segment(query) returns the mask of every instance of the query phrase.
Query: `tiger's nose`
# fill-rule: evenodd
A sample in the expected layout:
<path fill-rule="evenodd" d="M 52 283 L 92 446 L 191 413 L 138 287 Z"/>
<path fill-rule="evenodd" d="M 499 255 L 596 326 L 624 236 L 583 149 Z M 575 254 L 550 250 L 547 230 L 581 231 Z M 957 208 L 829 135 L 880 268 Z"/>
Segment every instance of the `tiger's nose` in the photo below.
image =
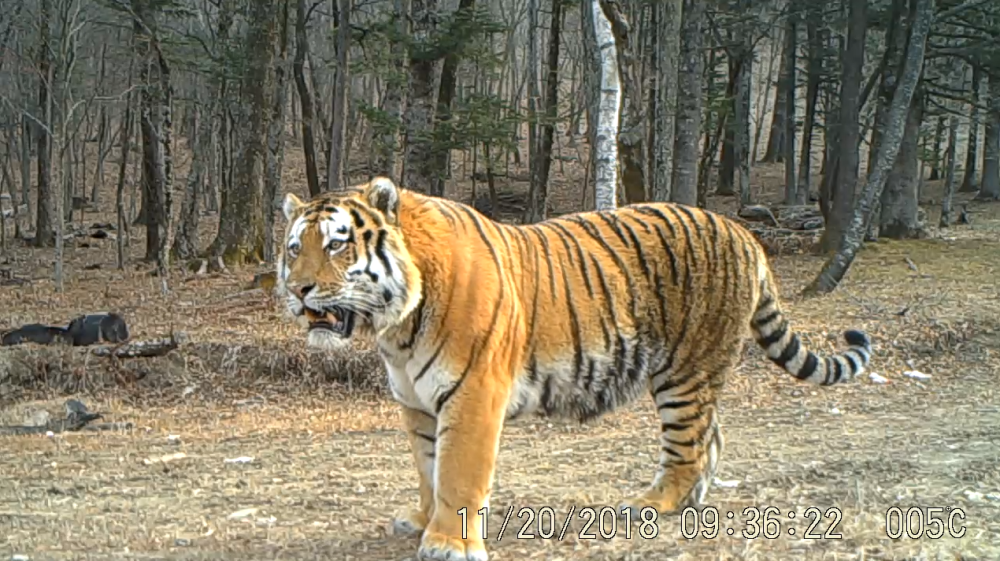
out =
<path fill-rule="evenodd" d="M 300 300 L 304 300 L 309 292 L 310 292 L 315 288 L 315 284 L 308 285 L 301 285 L 292 287 L 292 291 Z"/>

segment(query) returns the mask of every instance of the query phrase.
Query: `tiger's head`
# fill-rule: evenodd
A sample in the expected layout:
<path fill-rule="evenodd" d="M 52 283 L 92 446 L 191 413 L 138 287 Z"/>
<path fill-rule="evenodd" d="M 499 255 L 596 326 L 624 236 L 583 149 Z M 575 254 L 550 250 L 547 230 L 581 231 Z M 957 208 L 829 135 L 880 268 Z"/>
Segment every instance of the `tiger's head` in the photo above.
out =
<path fill-rule="evenodd" d="M 325 193 L 305 202 L 290 192 L 284 199 L 283 211 L 287 221 L 285 235 L 277 263 L 277 291 L 287 299 L 288 310 L 299 322 L 307 324 L 309 346 L 323 348 L 341 347 L 359 333 L 378 334 L 400 322 L 419 302 L 421 291 L 421 277 L 409 254 L 399 223 L 400 191 L 391 180 L 379 176 L 368 183 L 340 192 Z"/>

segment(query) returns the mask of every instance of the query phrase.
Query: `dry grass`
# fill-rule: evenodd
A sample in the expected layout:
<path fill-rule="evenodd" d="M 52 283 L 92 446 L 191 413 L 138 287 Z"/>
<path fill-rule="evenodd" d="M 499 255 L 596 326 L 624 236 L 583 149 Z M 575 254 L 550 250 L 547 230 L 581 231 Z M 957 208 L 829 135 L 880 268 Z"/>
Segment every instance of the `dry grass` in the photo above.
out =
<path fill-rule="evenodd" d="M 70 391 L 112 421 L 132 421 L 133 432 L 4 438 L 0 447 L 0 520 L 6 529 L 0 555 L 27 554 L 33 559 L 400 559 L 414 556 L 417 540 L 386 535 L 391 514 L 416 502 L 416 477 L 396 410 L 378 387 L 383 371 L 369 351 L 349 359 L 304 352 L 302 336 L 281 317 L 278 303 L 259 293 L 243 292 L 254 271 L 204 277 L 177 272 L 165 297 L 145 264 L 114 271 L 114 241 L 88 240 L 94 247 L 68 250 L 67 292 L 55 295 L 50 282 L 52 251 L 16 248 L 6 256 L 15 275 L 35 279 L 28 287 L 0 289 L 3 327 L 37 321 L 62 324 L 78 313 L 105 308 L 126 312 L 135 337 L 161 337 L 172 329 L 187 332 L 190 342 L 168 357 L 114 364 L 79 349 L 0 349 L 0 405 L 23 411 L 39 399 L 62 401 Z M 975 222 L 918 241 L 873 243 L 866 249 L 840 290 L 824 298 L 801 300 L 795 294 L 817 272 L 821 259 L 803 254 L 773 259 L 793 321 L 810 345 L 825 352 L 841 347 L 840 332 L 856 325 L 873 335 L 877 353 L 871 369 L 890 380 L 886 385 L 864 379 L 840 388 L 803 387 L 765 362 L 757 348 L 748 348 L 746 363 L 730 381 L 721 406 L 727 446 L 718 478 L 738 485 L 713 487 L 707 501 L 720 512 L 734 511 L 735 520 L 722 519 L 718 537 L 684 539 L 678 516 L 660 517 L 656 538 L 626 537 L 620 524 L 615 539 L 578 540 L 584 520 L 576 515 L 564 540 L 516 539 L 524 519 L 513 518 L 502 541 L 496 542 L 505 507 L 552 507 L 559 517 L 571 508 L 615 506 L 621 498 L 638 492 L 654 474 L 658 420 L 646 400 L 584 427 L 560 421 L 526 420 L 508 426 L 503 441 L 490 529 L 492 558 L 503 560 L 546 559 L 980 559 L 1000 559 L 1000 455 L 996 440 L 1000 423 L 996 385 L 1000 348 L 1000 218 L 995 207 L 973 205 Z M 883 523 L 891 506 L 962 507 L 967 531 L 962 539 L 887 539 Z M 740 537 L 744 507 L 794 509 L 796 520 L 781 517 L 783 534 L 776 539 Z M 807 507 L 840 509 L 839 539 L 803 540 Z M 577 170 L 557 179 L 557 208 L 571 211 L 579 196 L 570 186 Z M 772 199 L 781 171 L 761 166 L 754 183 Z M 286 184 L 303 185 L 294 153 L 286 169 Z M 922 382 L 901 375 L 914 368 L 933 377 Z M 230 513 L 249 508 L 259 509 L 242 520 L 230 520 Z M 142 255 L 141 232 L 130 250 L 133 262 Z M 215 217 L 205 217 L 203 244 L 209 241 Z M 144 463 L 179 451 L 186 456 L 167 462 Z M 712 208 L 731 211 L 726 200 L 711 199 Z M 225 463 L 240 456 L 254 457 L 251 463 Z M 104 213 L 86 221 L 108 220 Z"/>

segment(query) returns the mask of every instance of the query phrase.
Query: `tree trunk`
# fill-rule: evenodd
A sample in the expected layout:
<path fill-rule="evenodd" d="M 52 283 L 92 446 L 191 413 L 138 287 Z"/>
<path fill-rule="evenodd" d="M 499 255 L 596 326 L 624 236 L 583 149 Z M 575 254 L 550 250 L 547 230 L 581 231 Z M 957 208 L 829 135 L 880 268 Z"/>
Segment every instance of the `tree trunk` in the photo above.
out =
<path fill-rule="evenodd" d="M 783 157 L 785 165 L 785 204 L 794 205 L 799 198 L 797 192 L 795 169 L 795 145 L 796 73 L 797 25 L 795 13 L 789 13 L 785 35 L 785 52 L 782 89 L 785 91 L 784 98 L 785 103 L 783 121 L 784 126 L 782 142 L 779 143 L 784 152 Z"/>
<path fill-rule="evenodd" d="M 204 172 L 207 160 L 208 146 L 211 141 L 212 115 L 211 107 L 205 112 L 197 102 L 192 109 L 193 130 L 189 137 L 192 154 L 192 160 L 186 182 L 178 221 L 171 250 L 172 256 L 181 261 L 193 258 L 198 254 L 199 199 L 204 183 Z"/>
<path fill-rule="evenodd" d="M 622 191 L 626 204 L 645 202 L 648 198 L 645 173 L 643 168 L 644 136 L 646 136 L 646 116 L 643 111 L 641 81 L 636 65 L 633 46 L 635 34 L 630 31 L 635 27 L 630 24 L 619 3 L 614 0 L 601 0 L 602 9 L 611 24 L 616 44 L 617 62 L 621 92 L 621 108 L 619 114 L 618 150 L 620 179 Z"/>
<path fill-rule="evenodd" d="M 980 126 L 979 111 L 980 95 L 982 76 L 982 70 L 979 64 L 973 63 L 972 68 L 971 91 L 971 102 L 967 149 L 962 183 L 959 189 L 960 192 L 976 192 L 980 188 L 976 177 L 978 164 L 978 139 Z"/>
<path fill-rule="evenodd" d="M 705 4 L 700 0 L 684 0 L 680 36 L 681 49 L 679 60 L 676 128 L 673 155 L 674 159 L 671 183 L 671 201 L 691 206 L 697 206 L 699 179 L 699 142 L 701 134 L 702 114 L 702 85 L 704 69 L 703 46 L 705 11 Z"/>
<path fill-rule="evenodd" d="M 948 145 L 945 160 L 946 171 L 945 180 L 945 190 L 942 202 L 942 207 L 939 224 L 939 228 L 947 228 L 951 225 L 952 202 L 955 189 L 955 175 L 957 160 L 957 152 L 956 148 L 957 140 L 958 118 L 952 114 L 949 120 L 949 127 Z"/>
<path fill-rule="evenodd" d="M 728 70 L 728 79 L 725 94 L 726 106 L 725 110 L 726 116 L 724 123 L 724 133 L 722 139 L 722 148 L 718 168 L 718 177 L 716 189 L 716 195 L 730 196 L 735 195 L 734 184 L 736 161 L 735 153 L 736 133 L 739 127 L 735 116 L 738 103 L 737 95 L 740 81 L 740 61 L 735 53 L 728 52 L 727 56 Z"/>
<path fill-rule="evenodd" d="M 984 157 L 981 189 L 976 196 L 976 200 L 984 200 L 993 201 L 1000 200 L 1000 73 L 989 78 L 989 111 L 987 117 L 985 130 Z"/>
<path fill-rule="evenodd" d="M 275 237 L 274 218 L 281 205 L 281 197 L 282 171 L 284 160 L 286 114 L 288 85 L 288 55 L 289 39 L 288 26 L 291 0 L 282 0 L 280 6 L 279 31 L 278 35 L 279 51 L 275 62 L 274 95 L 267 135 L 267 154 L 264 184 L 264 261 L 269 264 L 275 261 Z"/>
<path fill-rule="evenodd" d="M 429 164 L 432 150 L 434 105 L 434 74 L 436 63 L 435 53 L 432 47 L 432 35 L 435 29 L 434 20 L 437 8 L 437 0 L 412 0 L 412 15 L 413 27 L 411 44 L 414 50 L 409 53 L 409 69 L 410 77 L 407 107 L 405 113 L 406 141 L 403 171 L 403 181 L 407 188 L 419 192 L 430 193 L 432 178 Z"/>
<path fill-rule="evenodd" d="M 537 180 L 532 182 L 524 222 L 532 223 L 545 219 L 547 215 L 547 204 L 548 200 L 547 187 L 551 165 L 555 129 L 558 118 L 558 101 L 560 36 L 562 24 L 562 0 L 552 0 L 552 13 L 551 18 L 547 67 L 545 106 L 545 121 L 541 128 L 542 136 L 537 155 Z"/>
<path fill-rule="evenodd" d="M 460 60 L 458 51 L 465 45 L 457 45 L 446 54 L 442 68 L 436 110 L 434 132 L 441 142 L 435 143 L 431 173 L 433 180 L 431 194 L 438 196 L 445 196 L 445 180 L 449 175 L 449 169 L 451 149 L 454 140 L 452 131 L 451 114 L 452 105 L 457 85 L 457 72 Z M 460 0 L 455 17 L 464 22 L 472 16 L 475 0 Z M 553 26 L 559 25 L 554 19 Z"/>
<path fill-rule="evenodd" d="M 296 44 L 296 50 L 293 63 L 293 72 L 301 110 L 301 132 L 307 182 L 309 192 L 311 197 L 317 196 L 321 191 L 319 183 L 314 130 L 316 122 L 312 96 L 306 81 L 304 66 L 308 49 L 308 42 L 306 24 L 307 9 L 305 0 L 297 0 L 295 36 Z"/>
<path fill-rule="evenodd" d="M 865 175 L 870 175 L 876 164 L 878 151 L 899 76 L 903 70 L 904 58 L 908 37 L 908 27 L 911 23 L 913 15 L 909 13 L 907 0 L 893 0 L 889 21 L 897 22 L 889 28 L 886 34 L 886 46 L 878 72 L 879 84 L 874 121 L 869 149 L 868 168 Z M 877 241 L 881 228 L 881 219 L 882 199 L 875 201 L 866 231 L 866 241 Z M 894 191 L 892 185 L 898 182 L 898 173 L 895 180 L 891 170 L 887 183 L 887 191 Z M 905 144 L 901 151 L 906 153 Z M 905 168 L 893 168 L 898 171 Z"/>
<path fill-rule="evenodd" d="M 600 59 L 599 102 L 595 130 L 596 135 L 595 154 L 595 208 L 600 210 L 617 208 L 617 143 L 619 116 L 621 97 L 616 48 L 610 22 L 604 14 L 599 0 L 592 0 L 590 4 Z"/>
<path fill-rule="evenodd" d="M 253 0 L 249 5 L 245 53 L 248 58 L 245 72 L 241 78 L 241 90 L 246 97 L 242 102 L 233 105 L 234 121 L 233 127 L 239 136 L 234 179 L 231 186 L 223 192 L 218 234 L 209 249 L 209 255 L 222 258 L 227 263 L 255 263 L 263 260 L 265 204 L 263 190 L 267 148 L 267 136 L 274 92 L 274 60 L 276 52 L 277 20 L 274 16 L 272 2 L 268 0 Z"/>
<path fill-rule="evenodd" d="M 789 66 L 794 72 L 795 64 L 795 50 L 788 51 L 795 48 L 794 37 L 789 44 L 789 38 L 785 37 L 784 44 L 782 49 L 778 83 L 777 82 L 774 106 L 765 153 L 760 161 L 764 163 L 780 163 L 786 152 L 784 145 L 784 141 L 787 130 L 786 126 L 788 105 L 787 97 L 789 90 L 787 85 Z M 789 5 L 789 19 L 793 19 L 792 10 L 797 9 Z M 790 32 L 786 27 L 785 35 Z M 794 117 L 791 122 L 794 124 Z"/>
<path fill-rule="evenodd" d="M 738 171 L 740 206 L 752 205 L 752 198 L 750 188 L 750 103 L 753 68 L 753 49 L 748 32 L 743 37 L 744 43 L 742 47 L 738 75 L 735 100 L 736 104 L 734 116 L 736 127 L 734 134 L 733 154 Z"/>
<path fill-rule="evenodd" d="M 52 81 L 54 74 L 50 57 L 52 47 L 50 41 L 51 0 L 41 0 L 40 7 L 39 47 L 38 52 L 38 68 L 39 74 L 38 107 L 41 113 L 44 127 L 36 127 L 37 137 L 37 211 L 34 244 L 35 247 L 50 247 L 54 245 L 53 220 L 53 199 L 51 169 L 52 125 Z"/>
<path fill-rule="evenodd" d="M 541 96 L 539 80 L 539 72 L 540 56 L 538 52 L 539 34 L 539 0 L 528 0 L 527 7 L 528 12 L 527 57 L 525 64 L 527 96 L 527 125 L 529 184 L 529 193 L 538 191 L 539 175 L 539 153 L 538 148 L 540 100 Z M 526 209 L 525 220 L 531 212 L 530 206 Z"/>
<path fill-rule="evenodd" d="M 805 109 L 797 185 L 796 205 L 805 205 L 809 200 L 812 189 L 811 182 L 811 171 L 813 140 L 813 131 L 816 120 L 816 110 L 823 65 L 822 42 L 818 27 L 822 22 L 822 14 L 817 7 L 810 5 L 807 12 L 806 21 L 808 48 Z"/>
<path fill-rule="evenodd" d="M 881 198 L 879 221 L 879 236 L 895 239 L 904 239 L 922 236 L 922 225 L 918 223 L 919 151 L 919 135 L 923 114 L 923 102 L 921 88 L 919 83 L 913 96 L 904 127 L 903 136 L 895 162 L 889 174 Z"/>
<path fill-rule="evenodd" d="M 849 226 L 839 240 L 838 249 L 826 262 L 818 275 L 804 290 L 805 295 L 827 293 L 835 289 L 849 269 L 861 245 L 865 228 L 872 205 L 880 196 L 890 169 L 895 161 L 903 138 L 905 124 L 914 92 L 922 73 L 927 38 L 935 13 L 934 0 L 916 0 L 917 4 L 906 55 L 905 68 L 893 97 L 889 116 L 877 159 L 877 164 L 865 183 L 861 198 Z"/>
<path fill-rule="evenodd" d="M 596 208 L 596 169 L 598 157 L 598 140 L 597 131 L 600 113 L 602 66 L 602 60 L 597 41 L 597 23 L 594 16 L 594 12 L 590 4 L 591 0 L 581 3 L 580 32 L 582 39 L 584 59 L 583 84 L 586 112 L 587 159 L 583 189 L 582 206 L 583 210 L 592 210 Z"/>
<path fill-rule="evenodd" d="M 137 94 L 133 93 L 126 95 L 126 106 L 120 129 L 121 148 L 118 179 L 116 189 L 117 238 L 116 242 L 117 258 L 117 270 L 124 270 L 126 242 L 129 234 L 129 221 L 126 215 L 125 195 L 126 172 L 132 144 L 133 118 L 132 112 Z M 132 87 L 134 58 L 129 62 L 128 87 Z"/>
<path fill-rule="evenodd" d="M 406 92 L 408 71 L 407 64 L 409 50 L 404 40 L 408 32 L 406 22 L 410 19 L 411 9 L 411 0 L 394 0 L 393 31 L 399 42 L 393 46 L 390 58 L 391 70 L 385 78 L 385 111 L 387 120 L 376 155 L 374 171 L 389 177 L 394 181 L 399 182 L 399 169 L 397 153 L 401 142 L 399 133 L 403 117 L 406 100 Z"/>
<path fill-rule="evenodd" d="M 658 70 L 657 98 L 653 117 L 654 137 L 654 145 L 650 147 L 654 152 L 655 170 L 651 173 L 652 187 L 652 199 L 656 201 L 671 201 L 675 138 L 675 123 L 678 107 L 678 66 L 680 51 L 680 34 L 683 11 L 683 0 L 662 0 L 654 4 L 657 11 L 656 51 Z"/>
<path fill-rule="evenodd" d="M 327 177 L 327 191 L 341 191 L 347 187 L 347 178 L 345 174 L 347 154 L 346 138 L 348 115 L 348 91 L 351 85 L 349 69 L 350 29 L 350 16 L 352 0 L 338 0 L 336 44 L 337 56 L 337 69 L 333 95 Z"/>
<path fill-rule="evenodd" d="M 831 206 L 825 229 L 819 242 L 820 250 L 825 252 L 837 248 L 850 225 L 851 215 L 854 208 L 855 190 L 859 175 L 860 99 L 865 37 L 867 29 L 867 0 L 850 0 L 847 43 L 842 52 L 841 62 L 842 70 L 840 101 L 840 116 L 838 120 L 837 181 L 831 182 L 830 200 Z"/>
<path fill-rule="evenodd" d="M 933 143 L 931 157 L 931 169 L 927 180 L 932 181 L 940 179 L 941 175 L 941 149 L 947 117 L 939 114 L 936 126 Z"/>
<path fill-rule="evenodd" d="M 146 250 L 144 259 L 158 263 L 158 269 L 165 268 L 166 263 L 161 258 L 161 249 L 166 247 L 168 235 L 170 171 L 170 99 L 168 70 L 158 51 L 156 14 L 144 0 L 133 0 L 132 7 L 135 15 L 133 29 L 140 70 L 140 107 L 139 116 L 141 133 L 143 204 L 141 212 L 142 222 L 146 228 Z"/>

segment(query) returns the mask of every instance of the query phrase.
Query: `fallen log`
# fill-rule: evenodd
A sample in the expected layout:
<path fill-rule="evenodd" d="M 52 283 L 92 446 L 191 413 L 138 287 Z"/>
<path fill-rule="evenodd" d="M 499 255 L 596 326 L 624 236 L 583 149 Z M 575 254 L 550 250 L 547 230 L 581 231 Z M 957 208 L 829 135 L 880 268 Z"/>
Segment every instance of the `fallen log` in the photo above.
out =
<path fill-rule="evenodd" d="M 101 357 L 130 358 L 139 358 L 163 356 L 176 349 L 186 339 L 186 335 L 182 333 L 172 333 L 169 338 L 130 342 L 115 346 L 101 346 L 93 349 L 91 353 Z"/>

